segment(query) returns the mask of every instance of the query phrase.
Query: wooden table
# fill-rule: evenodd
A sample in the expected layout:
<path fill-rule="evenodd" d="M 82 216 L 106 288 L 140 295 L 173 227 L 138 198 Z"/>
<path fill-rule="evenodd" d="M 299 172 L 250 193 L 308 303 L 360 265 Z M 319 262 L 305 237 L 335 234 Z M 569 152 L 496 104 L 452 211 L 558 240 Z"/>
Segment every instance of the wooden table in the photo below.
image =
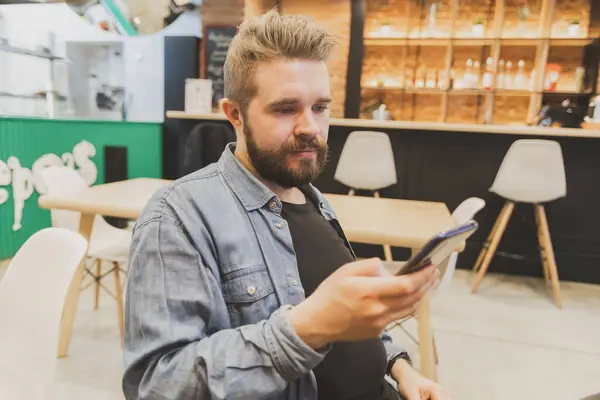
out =
<path fill-rule="evenodd" d="M 143 178 L 94 186 L 75 194 L 71 193 L 64 196 L 56 196 L 44 195 L 39 198 L 39 207 L 47 209 L 57 209 L 81 212 L 79 232 L 83 237 L 89 240 L 95 215 L 100 215 L 121 218 L 136 219 L 139 215 L 154 192 L 170 181 L 166 180 Z M 67 355 L 82 280 L 84 272 L 84 259 L 76 271 L 65 300 L 62 319 L 58 350 L 58 356 L 63 357 Z"/>
<path fill-rule="evenodd" d="M 342 226 L 351 241 L 364 243 L 405 247 L 418 251 L 433 234 L 453 226 L 454 222 L 446 206 L 442 203 L 422 202 L 401 200 L 327 194 L 326 196 L 334 208 Z M 89 240 L 95 214 L 113 217 L 133 219 L 137 218 L 153 193 L 170 181 L 158 179 L 140 178 L 124 181 L 94 186 L 78 193 L 65 196 L 56 196 L 44 195 L 39 198 L 40 208 L 67 210 L 81 212 L 79 233 Z M 430 319 L 429 300 L 427 295 L 421 303 L 418 320 L 422 373 L 431 380 L 436 378 L 432 333 Z M 58 353 L 59 357 L 67 356 L 84 268 L 83 261 L 77 270 L 68 292 L 63 313 Z"/>
<path fill-rule="evenodd" d="M 442 203 L 341 195 L 325 194 L 334 209 L 341 225 L 350 241 L 354 242 L 381 245 L 387 244 L 394 246 L 411 248 L 414 254 L 419 251 L 432 236 L 441 231 L 454 227 L 455 223 L 446 205 Z M 422 374 L 433 381 L 437 380 L 430 312 L 429 296 L 425 295 L 421 302 L 417 315 L 421 370 Z M 463 251 L 464 244 L 456 251 Z"/>

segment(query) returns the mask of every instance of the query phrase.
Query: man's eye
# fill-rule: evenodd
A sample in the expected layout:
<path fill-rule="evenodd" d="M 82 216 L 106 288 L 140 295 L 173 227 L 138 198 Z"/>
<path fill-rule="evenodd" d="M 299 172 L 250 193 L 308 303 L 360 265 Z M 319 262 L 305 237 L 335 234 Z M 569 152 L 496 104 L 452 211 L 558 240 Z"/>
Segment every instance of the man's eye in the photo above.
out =
<path fill-rule="evenodd" d="M 328 108 L 328 106 L 326 105 L 318 105 L 313 107 L 313 110 L 317 112 L 323 112 L 327 110 Z"/>
<path fill-rule="evenodd" d="M 295 111 L 294 110 L 293 108 L 279 108 L 281 109 L 276 109 L 276 112 L 282 114 L 291 114 Z"/>

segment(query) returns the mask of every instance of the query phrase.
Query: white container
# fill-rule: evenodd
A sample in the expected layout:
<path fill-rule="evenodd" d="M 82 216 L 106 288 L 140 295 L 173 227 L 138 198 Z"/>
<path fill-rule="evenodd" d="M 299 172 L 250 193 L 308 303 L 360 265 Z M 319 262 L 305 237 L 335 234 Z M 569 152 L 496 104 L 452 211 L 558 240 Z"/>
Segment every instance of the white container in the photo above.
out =
<path fill-rule="evenodd" d="M 578 37 L 580 32 L 580 25 L 578 24 L 570 24 L 568 27 L 568 33 L 570 37 Z"/>
<path fill-rule="evenodd" d="M 484 37 L 485 33 L 485 25 L 483 24 L 474 24 L 472 27 L 472 33 L 474 37 Z"/>
<path fill-rule="evenodd" d="M 212 80 L 206 79 L 186 79 L 185 86 L 185 112 L 196 114 L 207 114 L 212 112 L 212 99 L 213 95 L 212 86 Z"/>

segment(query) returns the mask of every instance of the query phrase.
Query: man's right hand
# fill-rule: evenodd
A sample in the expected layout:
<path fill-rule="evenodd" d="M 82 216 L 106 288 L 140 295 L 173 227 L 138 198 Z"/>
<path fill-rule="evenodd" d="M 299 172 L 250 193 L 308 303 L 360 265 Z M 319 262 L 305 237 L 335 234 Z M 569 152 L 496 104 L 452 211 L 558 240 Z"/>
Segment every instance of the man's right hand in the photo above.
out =
<path fill-rule="evenodd" d="M 384 268 L 380 259 L 374 258 L 349 263 L 339 268 L 323 282 L 312 295 L 290 310 L 290 319 L 298 335 L 309 346 L 314 349 L 319 349 L 333 342 L 361 340 L 380 336 L 390 322 L 412 315 L 416 312 L 419 301 L 435 283 L 438 273 L 435 267 L 431 266 L 410 275 L 395 276 L 388 273 Z"/>

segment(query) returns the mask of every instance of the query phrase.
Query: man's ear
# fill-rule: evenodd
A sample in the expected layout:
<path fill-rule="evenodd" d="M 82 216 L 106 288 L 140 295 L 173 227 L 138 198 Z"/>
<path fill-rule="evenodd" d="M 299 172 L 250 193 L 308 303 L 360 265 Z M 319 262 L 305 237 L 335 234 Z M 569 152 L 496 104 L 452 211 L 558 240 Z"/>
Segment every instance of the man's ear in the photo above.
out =
<path fill-rule="evenodd" d="M 221 100 L 221 107 L 223 112 L 227 118 L 236 130 L 242 126 L 241 112 L 237 104 L 229 99 L 225 98 Z"/>

